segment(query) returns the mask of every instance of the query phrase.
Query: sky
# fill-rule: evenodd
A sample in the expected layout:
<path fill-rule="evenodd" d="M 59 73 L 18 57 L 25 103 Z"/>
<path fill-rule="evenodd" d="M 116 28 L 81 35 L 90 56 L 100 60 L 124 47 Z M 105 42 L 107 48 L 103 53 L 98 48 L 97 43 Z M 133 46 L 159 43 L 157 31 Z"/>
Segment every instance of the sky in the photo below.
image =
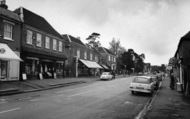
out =
<path fill-rule="evenodd" d="M 173 57 L 176 51 L 180 38 L 187 33 L 190 29 L 190 0 L 6 0 L 9 10 L 13 10 L 21 6 L 32 11 L 37 14 L 44 17 L 60 34 L 69 34 L 76 37 L 80 37 L 83 42 L 86 42 L 86 38 L 92 33 L 95 32 L 101 34 L 100 38 L 99 40 L 102 46 L 109 48 L 109 43 L 114 38 L 121 41 L 121 46 L 127 49 L 132 48 L 138 54 L 145 53 L 145 62 L 155 65 L 167 64 L 170 57 Z"/>

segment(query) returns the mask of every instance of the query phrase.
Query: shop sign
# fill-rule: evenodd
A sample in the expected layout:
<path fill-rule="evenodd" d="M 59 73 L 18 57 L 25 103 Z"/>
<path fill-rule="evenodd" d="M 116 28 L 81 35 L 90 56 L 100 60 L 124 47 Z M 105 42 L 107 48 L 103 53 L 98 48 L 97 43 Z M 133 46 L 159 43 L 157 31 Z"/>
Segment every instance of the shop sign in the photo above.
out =
<path fill-rule="evenodd" d="M 0 54 L 4 54 L 6 50 L 3 48 L 0 49 Z"/>

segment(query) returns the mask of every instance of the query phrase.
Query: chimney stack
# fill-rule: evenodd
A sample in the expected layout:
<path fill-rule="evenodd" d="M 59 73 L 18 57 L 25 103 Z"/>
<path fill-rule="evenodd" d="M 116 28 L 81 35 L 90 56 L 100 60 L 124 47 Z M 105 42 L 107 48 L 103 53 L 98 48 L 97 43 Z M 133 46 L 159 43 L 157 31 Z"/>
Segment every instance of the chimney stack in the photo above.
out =
<path fill-rule="evenodd" d="M 6 4 L 6 0 L 0 0 L 0 7 L 6 9 L 8 9 L 8 6 Z"/>

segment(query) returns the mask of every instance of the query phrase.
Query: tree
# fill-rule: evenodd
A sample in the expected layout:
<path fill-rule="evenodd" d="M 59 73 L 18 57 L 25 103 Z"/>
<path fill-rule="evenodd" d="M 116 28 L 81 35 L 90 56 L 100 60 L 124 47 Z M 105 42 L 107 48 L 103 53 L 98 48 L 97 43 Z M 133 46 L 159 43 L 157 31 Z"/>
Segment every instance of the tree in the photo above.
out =
<path fill-rule="evenodd" d="M 98 40 L 100 36 L 100 34 L 98 33 L 94 33 L 96 32 L 93 33 L 86 38 L 86 40 L 88 40 L 87 46 L 88 44 L 88 46 L 96 49 L 101 46 L 100 42 Z"/>
<path fill-rule="evenodd" d="M 119 56 L 120 55 L 125 52 L 126 52 L 126 49 L 125 48 L 121 46 L 120 40 L 118 40 L 116 41 L 114 37 L 111 42 L 108 44 L 110 44 L 110 48 L 109 48 L 114 54 L 115 52 L 115 54 L 118 58 Z"/>
<path fill-rule="evenodd" d="M 121 46 L 120 45 L 120 40 L 118 40 L 116 41 L 114 37 L 111 42 L 108 44 L 110 44 L 110 48 L 109 48 L 118 58 L 118 53 Z"/>
<path fill-rule="evenodd" d="M 124 69 L 130 72 L 131 70 L 132 72 L 132 68 L 134 68 L 133 56 L 132 55 L 129 51 L 125 52 L 124 52 L 121 57 L 122 58 L 122 62 Z"/>

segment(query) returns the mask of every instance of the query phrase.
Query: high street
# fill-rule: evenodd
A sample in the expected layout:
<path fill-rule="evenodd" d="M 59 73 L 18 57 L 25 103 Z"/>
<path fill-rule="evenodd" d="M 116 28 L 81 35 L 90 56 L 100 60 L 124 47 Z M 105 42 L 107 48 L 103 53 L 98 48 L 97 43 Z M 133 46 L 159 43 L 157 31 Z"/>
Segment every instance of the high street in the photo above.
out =
<path fill-rule="evenodd" d="M 132 95 L 129 89 L 129 85 L 133 77 L 126 78 L 118 78 L 114 80 L 108 81 L 98 81 L 91 83 L 85 84 L 81 84 L 60 88 L 42 91 L 27 93 L 19 94 L 10 96 L 0 97 L 0 118 L 3 119 L 103 119 L 114 119 L 121 118 L 130 119 L 135 117 L 140 112 L 151 97 L 150 95 L 142 94 Z"/>

